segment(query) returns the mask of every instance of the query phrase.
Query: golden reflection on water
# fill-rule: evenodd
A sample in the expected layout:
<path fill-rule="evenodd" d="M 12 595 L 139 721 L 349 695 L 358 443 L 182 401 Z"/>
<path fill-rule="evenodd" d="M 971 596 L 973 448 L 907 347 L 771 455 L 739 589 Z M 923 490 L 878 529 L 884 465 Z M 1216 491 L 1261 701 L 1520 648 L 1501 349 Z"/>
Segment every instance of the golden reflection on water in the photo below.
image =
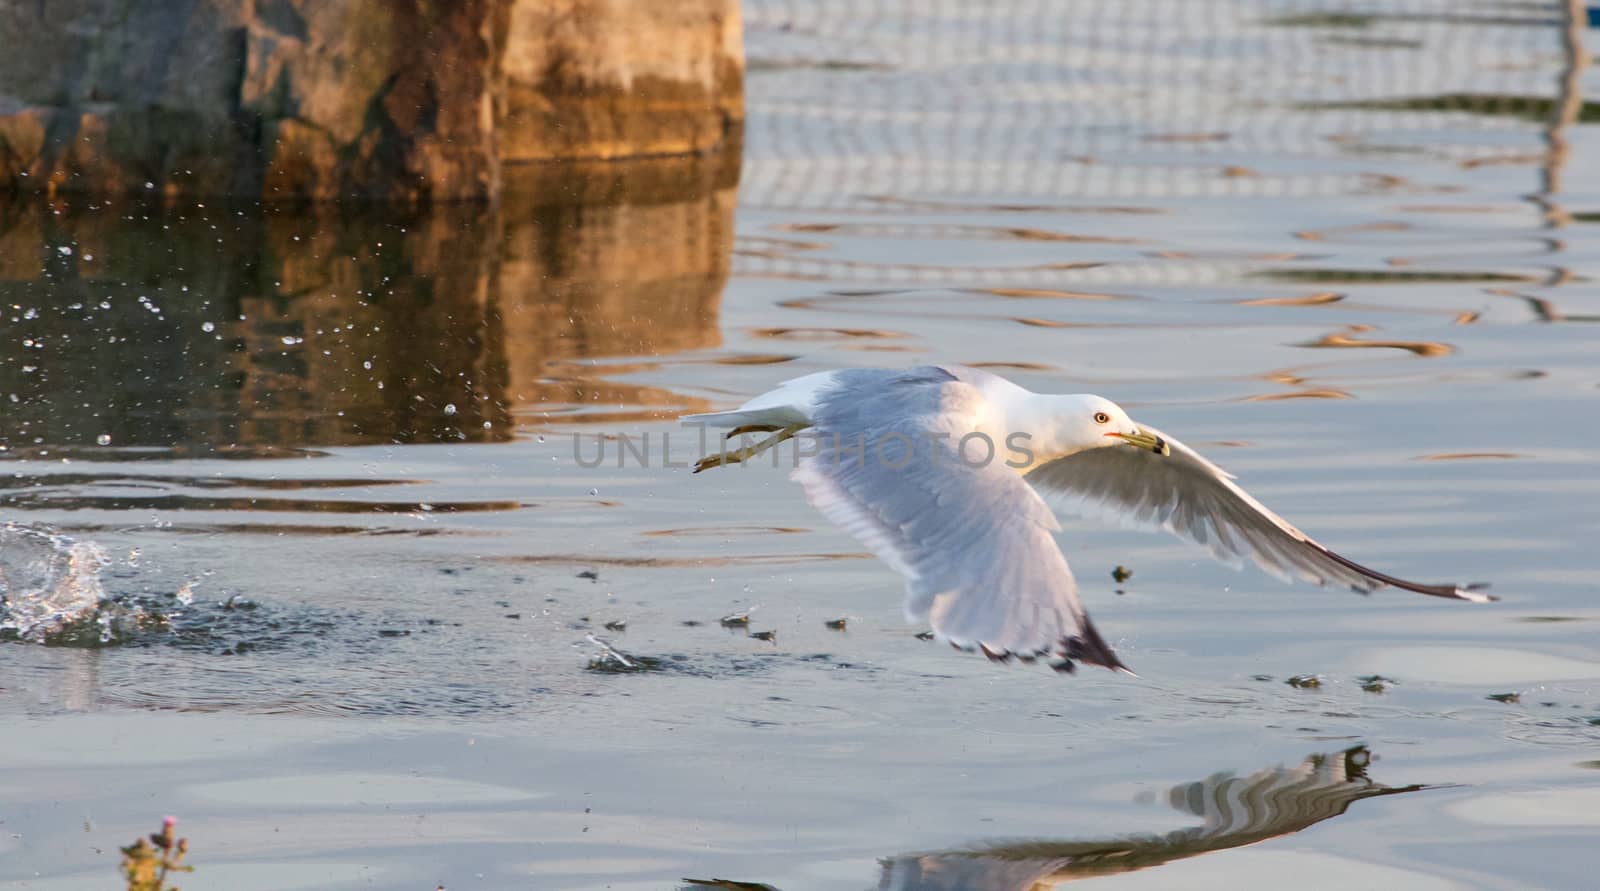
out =
<path fill-rule="evenodd" d="M 1454 352 L 1454 347 L 1448 343 L 1425 341 L 1409 341 L 1382 339 L 1368 339 L 1351 336 L 1352 333 L 1362 333 L 1372 330 L 1369 326 L 1358 325 L 1350 328 L 1350 333 L 1333 333 L 1301 345 L 1311 348 L 1397 349 L 1406 351 L 1418 356 L 1428 358 L 1448 355 Z"/>
<path fill-rule="evenodd" d="M 1250 299 L 1237 301 L 1237 305 L 1246 306 L 1320 306 L 1343 301 L 1346 295 L 1333 292 L 1320 292 L 1314 294 L 1289 297 L 1270 297 Z"/>
<path fill-rule="evenodd" d="M 0 347 L 0 444 L 13 451 L 61 446 L 178 448 L 187 455 L 254 447 L 505 440 L 519 414 L 593 404 L 682 405 L 670 392 L 590 379 L 569 360 L 616 355 L 658 355 L 719 345 L 718 306 L 729 268 L 737 158 L 523 168 L 500 206 L 448 205 L 397 219 L 393 211 L 321 213 L 197 206 L 166 209 L 85 205 L 7 208 L 0 216 L 0 301 L 7 319 Z"/>

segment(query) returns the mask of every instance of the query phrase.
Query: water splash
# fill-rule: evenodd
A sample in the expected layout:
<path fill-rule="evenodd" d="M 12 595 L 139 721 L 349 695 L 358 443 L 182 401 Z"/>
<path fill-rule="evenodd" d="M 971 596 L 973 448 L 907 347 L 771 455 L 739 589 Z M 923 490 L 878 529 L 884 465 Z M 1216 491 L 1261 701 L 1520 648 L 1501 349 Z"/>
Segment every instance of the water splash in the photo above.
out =
<path fill-rule="evenodd" d="M 33 643 L 110 643 L 115 633 L 115 612 L 101 607 L 108 602 L 99 575 L 110 561 L 104 549 L 93 542 L 77 540 L 40 528 L 8 523 L 0 527 L 0 638 L 11 636 Z"/>

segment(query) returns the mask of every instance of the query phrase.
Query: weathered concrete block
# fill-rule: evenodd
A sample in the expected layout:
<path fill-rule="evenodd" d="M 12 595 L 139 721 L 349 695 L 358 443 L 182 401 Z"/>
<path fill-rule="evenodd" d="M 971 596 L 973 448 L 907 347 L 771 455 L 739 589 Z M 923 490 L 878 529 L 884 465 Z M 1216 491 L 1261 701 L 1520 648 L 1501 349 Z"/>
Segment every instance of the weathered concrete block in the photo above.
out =
<path fill-rule="evenodd" d="M 701 153 L 735 142 L 742 115 L 742 54 L 738 0 L 453 0 L 449 3 L 384 0 L 55 0 L 0 5 L 0 191 L 59 191 L 324 200 L 353 195 L 409 201 L 495 196 L 505 162 L 629 157 Z"/>

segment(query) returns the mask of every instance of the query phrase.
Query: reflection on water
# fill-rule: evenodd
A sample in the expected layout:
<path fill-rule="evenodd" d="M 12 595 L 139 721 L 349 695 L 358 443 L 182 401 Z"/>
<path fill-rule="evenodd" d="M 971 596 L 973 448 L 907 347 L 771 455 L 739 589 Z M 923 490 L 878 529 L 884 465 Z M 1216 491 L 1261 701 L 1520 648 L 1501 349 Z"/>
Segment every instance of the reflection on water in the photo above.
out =
<path fill-rule="evenodd" d="M 1136 871 L 1203 854 L 1234 848 L 1293 833 L 1342 814 L 1358 800 L 1424 790 L 1423 785 L 1389 786 L 1370 780 L 1366 771 L 1374 757 L 1364 745 L 1338 752 L 1312 754 L 1296 765 L 1264 768 L 1243 776 L 1224 771 L 1194 782 L 1174 786 L 1165 793 L 1165 803 L 1180 812 L 1201 818 L 1201 825 L 1164 834 L 1077 840 L 1038 840 L 980 844 L 967 849 L 903 855 L 883 860 L 879 891 L 1041 891 L 1077 879 Z M 687 887 L 772 888 L 768 885 L 691 879 Z"/>
<path fill-rule="evenodd" d="M 666 394 L 609 393 L 571 374 L 551 374 L 551 363 L 582 357 L 670 352 L 716 345 L 718 300 L 728 272 L 736 159 L 597 166 L 542 166 L 521 170 L 502 206 L 450 205 L 412 216 L 354 210 L 319 215 L 198 205 L 167 209 L 80 205 L 7 209 L 0 217 L 0 302 L 7 318 L 0 344 L 0 448 L 177 449 L 180 454 L 266 454 L 285 446 L 504 440 L 517 412 L 533 404 L 580 405 L 603 394 L 609 402 L 667 402 Z"/>
<path fill-rule="evenodd" d="M 112 649 L 0 644 L 0 707 L 6 756 L 77 740 L 118 775 L 0 769 L 0 786 L 38 806 L 0 816 L 0 878 L 78 888 L 120 831 L 85 836 L 80 823 L 168 802 L 205 831 L 233 831 L 236 856 L 354 863 L 453 887 L 673 888 L 682 876 L 767 879 L 789 890 L 1049 888 L 1070 878 L 1173 863 L 1123 880 L 1158 885 L 1326 885 L 1335 859 L 1352 887 L 1422 885 L 1429 870 L 1473 884 L 1588 888 L 1581 857 L 1594 814 L 1560 799 L 1595 756 L 1593 559 L 1596 360 L 1597 167 L 1581 163 L 1600 75 L 1581 41 L 1552 27 L 1462 23 L 1495 7 L 1550 18 L 1554 6 L 1404 0 L 1427 21 L 1370 14 L 1353 0 L 1127 0 L 1105 3 L 745 0 L 750 116 L 735 247 L 729 247 L 733 172 L 690 164 L 553 169 L 494 209 L 446 207 L 388 218 L 353 207 L 315 218 L 207 206 L 0 211 L 0 459 L 0 488 L 0 509 L 99 543 L 114 560 L 100 574 L 111 603 L 147 620 Z M 676 411 L 728 407 L 787 378 L 826 368 L 933 361 L 991 366 L 1040 391 L 1103 391 L 1212 453 L 1278 508 L 1397 567 L 1496 578 L 1514 598 L 1470 615 L 1381 598 L 1362 605 L 1211 566 L 1177 543 L 1071 524 L 1085 597 L 1122 615 L 1115 630 L 1165 682 L 1043 678 L 950 659 L 903 627 L 895 581 L 770 471 L 705 475 L 573 462 L 572 436 L 659 437 Z M 456 781 L 498 783 L 548 798 L 500 809 L 434 803 L 403 814 L 362 801 L 308 815 L 300 802 L 209 803 L 186 783 L 368 771 L 374 758 Z M 1479 781 L 1480 788 L 1374 803 L 1261 851 L 1173 861 L 1302 829 L 1392 788 L 1363 777 L 1364 750 L 1185 785 L 1139 816 L 1104 799 L 1115 778 L 1204 776 L 1244 740 L 1294 754 L 1387 739 L 1413 779 Z M 1482 114 L 1416 104 L 1447 96 L 1551 97 Z M 590 669 L 593 634 L 657 670 L 622 674 Z M 311 732 L 349 737 L 337 751 L 291 749 L 284 739 Z M 152 746 L 105 747 L 146 720 L 163 727 Z M 392 748 L 412 728 L 448 726 L 460 737 Z M 172 733 L 175 710 L 217 713 L 193 732 Z M 506 440 L 469 448 L 343 445 Z M 1318 688 L 1251 680 L 1260 677 L 1321 676 Z M 177 736 L 204 742 L 193 759 L 171 757 Z M 315 461 L 186 460 L 309 454 Z M 1524 805 L 1499 809 L 1510 776 Z M 151 751 L 170 762 L 125 772 Z M 1366 15 L 1358 28 L 1315 15 Z M 1113 590 L 1115 565 L 1138 573 Z"/>
<path fill-rule="evenodd" d="M 1529 96 L 1465 94 L 1442 95 L 1328 104 L 1327 108 L 1352 108 L 1395 111 L 1423 111 L 1452 112 L 1496 116 L 1504 116 L 1539 122 L 1547 121 L 1558 107 L 1557 101 L 1547 97 Z M 1574 115 L 1576 122 L 1600 122 L 1600 103 L 1579 103 Z"/>

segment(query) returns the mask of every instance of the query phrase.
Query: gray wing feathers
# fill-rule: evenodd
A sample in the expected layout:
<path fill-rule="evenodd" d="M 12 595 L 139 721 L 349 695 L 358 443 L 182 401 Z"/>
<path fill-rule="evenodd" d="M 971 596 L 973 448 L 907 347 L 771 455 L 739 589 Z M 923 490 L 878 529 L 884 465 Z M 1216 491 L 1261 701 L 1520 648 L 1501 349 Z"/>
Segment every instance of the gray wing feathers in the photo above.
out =
<path fill-rule="evenodd" d="M 1025 478 L 1059 510 L 1081 516 L 1107 519 L 1138 528 L 1164 529 L 1208 548 L 1219 559 L 1237 566 L 1245 557 L 1266 571 L 1286 580 L 1298 578 L 1320 584 L 1337 584 L 1365 593 L 1389 584 L 1428 595 L 1474 600 L 1488 600 L 1471 586 L 1433 585 L 1405 581 L 1356 564 L 1320 545 L 1240 489 L 1225 472 L 1183 444 L 1148 426 L 1144 430 L 1167 439 L 1172 455 L 1162 456 L 1140 449 L 1116 447 L 1097 448 L 1049 462 L 1029 472 Z"/>
<path fill-rule="evenodd" d="M 1088 621 L 1065 560 L 1050 533 L 1059 528 L 1052 511 L 1016 472 L 998 460 L 976 467 L 962 461 L 953 444 L 969 431 L 982 402 L 977 390 L 935 367 L 904 372 L 850 371 L 821 400 L 813 425 L 817 449 L 793 474 L 813 505 L 907 578 L 906 614 L 913 621 L 928 620 L 937 635 L 964 649 L 980 649 L 993 658 L 1050 656 L 1116 667 L 1121 665 Z"/>

